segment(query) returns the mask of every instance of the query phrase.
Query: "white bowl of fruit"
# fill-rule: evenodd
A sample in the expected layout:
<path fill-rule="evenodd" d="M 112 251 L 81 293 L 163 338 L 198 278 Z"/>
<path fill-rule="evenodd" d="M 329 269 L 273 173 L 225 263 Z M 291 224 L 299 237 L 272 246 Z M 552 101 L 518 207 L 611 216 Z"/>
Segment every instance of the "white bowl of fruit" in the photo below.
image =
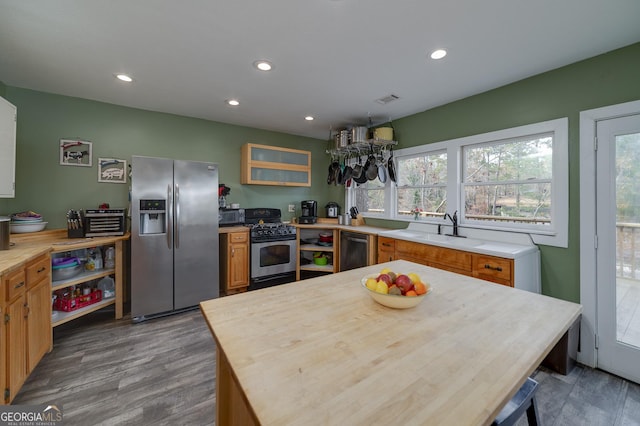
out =
<path fill-rule="evenodd" d="M 391 308 L 400 309 L 412 308 L 418 305 L 432 289 L 431 285 L 423 281 L 419 275 L 415 273 L 401 274 L 396 273 L 385 267 L 379 274 L 367 275 L 361 279 L 362 286 L 375 301 L 383 305 Z"/>

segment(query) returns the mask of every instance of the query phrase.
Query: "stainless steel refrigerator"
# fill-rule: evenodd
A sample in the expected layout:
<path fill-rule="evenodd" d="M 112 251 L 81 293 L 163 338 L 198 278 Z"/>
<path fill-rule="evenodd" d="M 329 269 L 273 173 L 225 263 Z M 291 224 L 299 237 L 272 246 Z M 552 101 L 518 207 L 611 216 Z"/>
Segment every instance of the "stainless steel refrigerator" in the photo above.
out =
<path fill-rule="evenodd" d="M 218 176 L 218 166 L 212 163 L 132 156 L 131 227 L 131 314 L 134 322 L 178 312 L 196 307 L 201 301 L 219 297 Z"/>

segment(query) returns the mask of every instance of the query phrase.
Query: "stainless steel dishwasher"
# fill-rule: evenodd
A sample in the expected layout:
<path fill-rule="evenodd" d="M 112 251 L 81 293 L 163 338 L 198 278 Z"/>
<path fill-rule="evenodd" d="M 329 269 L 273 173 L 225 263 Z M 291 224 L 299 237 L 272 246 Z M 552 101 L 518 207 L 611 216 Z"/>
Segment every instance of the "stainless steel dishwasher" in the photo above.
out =
<path fill-rule="evenodd" d="M 369 240 L 369 236 L 370 235 L 346 231 L 340 231 L 340 271 L 344 271 L 366 266 L 368 266 Z"/>

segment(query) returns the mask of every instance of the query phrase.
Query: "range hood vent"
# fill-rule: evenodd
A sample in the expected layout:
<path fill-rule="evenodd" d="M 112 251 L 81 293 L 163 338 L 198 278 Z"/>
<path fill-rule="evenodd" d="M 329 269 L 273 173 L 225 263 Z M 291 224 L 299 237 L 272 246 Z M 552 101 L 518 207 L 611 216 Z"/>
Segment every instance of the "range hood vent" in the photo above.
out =
<path fill-rule="evenodd" d="M 392 94 L 391 94 L 384 97 L 377 99 L 376 102 L 384 105 L 399 99 L 399 96 Z"/>

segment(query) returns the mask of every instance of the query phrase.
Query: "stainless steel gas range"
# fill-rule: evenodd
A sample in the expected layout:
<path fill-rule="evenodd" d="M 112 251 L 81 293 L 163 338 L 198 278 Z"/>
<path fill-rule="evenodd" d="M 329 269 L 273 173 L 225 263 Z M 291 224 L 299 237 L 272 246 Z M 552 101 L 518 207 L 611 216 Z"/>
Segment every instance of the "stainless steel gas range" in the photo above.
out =
<path fill-rule="evenodd" d="M 296 227 L 281 222 L 281 209 L 259 208 L 252 209 L 245 209 L 245 225 L 250 226 L 250 240 L 251 244 L 250 257 L 250 275 L 251 279 L 249 289 L 252 290 L 295 281 L 296 259 L 297 252 L 296 247 Z"/>

